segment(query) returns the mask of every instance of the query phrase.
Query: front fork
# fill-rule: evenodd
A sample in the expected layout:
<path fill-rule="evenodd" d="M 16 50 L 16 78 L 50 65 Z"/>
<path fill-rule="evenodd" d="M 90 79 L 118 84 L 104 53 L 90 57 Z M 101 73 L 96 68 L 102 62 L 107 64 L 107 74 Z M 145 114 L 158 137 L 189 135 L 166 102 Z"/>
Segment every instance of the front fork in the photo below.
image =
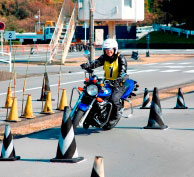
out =
<path fill-rule="evenodd" d="M 74 115 L 78 107 L 81 102 L 82 99 L 84 95 L 84 92 L 80 93 L 75 86 L 72 90 L 71 96 L 70 99 L 70 107 L 72 110 L 71 113 L 70 114 L 70 118 L 72 121 L 72 118 Z M 84 122 L 92 107 L 96 99 L 97 98 L 94 98 L 88 107 L 88 108 L 81 120 L 80 119 L 79 125 L 83 125 L 83 121 Z M 72 108 L 72 106 L 71 106 L 73 94 L 75 89 L 78 91 L 79 95 L 79 97 L 74 107 L 73 108 L 73 110 Z"/>
<path fill-rule="evenodd" d="M 72 90 L 72 91 L 70 99 L 70 107 L 72 109 L 71 113 L 70 112 L 70 117 L 71 121 L 73 116 L 74 116 L 75 111 L 76 111 L 79 104 L 80 104 L 82 97 L 83 99 L 84 94 L 83 91 L 80 95 L 80 93 L 75 86 Z M 73 110 L 72 107 L 73 106 L 71 106 L 73 94 L 75 89 L 78 91 L 79 95 L 79 97 L 76 103 L 73 108 Z"/>
<path fill-rule="evenodd" d="M 88 107 L 88 108 L 84 115 L 81 119 L 79 123 L 79 126 L 82 126 L 84 121 L 85 121 L 86 118 L 92 108 L 94 103 L 96 100 L 96 98 L 94 98 Z"/>

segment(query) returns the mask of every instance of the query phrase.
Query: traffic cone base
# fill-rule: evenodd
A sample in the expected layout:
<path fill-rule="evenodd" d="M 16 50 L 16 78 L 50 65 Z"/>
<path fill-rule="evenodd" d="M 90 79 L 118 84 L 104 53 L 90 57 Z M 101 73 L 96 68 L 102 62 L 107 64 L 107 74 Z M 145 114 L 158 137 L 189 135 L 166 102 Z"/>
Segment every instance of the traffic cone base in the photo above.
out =
<path fill-rule="evenodd" d="M 188 107 L 174 107 L 174 109 L 188 109 Z"/>
<path fill-rule="evenodd" d="M 145 129 L 159 129 L 164 130 L 162 129 L 167 129 L 169 127 L 166 125 L 161 125 L 163 126 L 158 125 L 154 125 L 150 126 L 148 125 L 143 128 Z"/>
<path fill-rule="evenodd" d="M 6 158 L 1 158 L 0 156 L 0 161 L 13 161 L 20 160 L 20 156 L 14 156 L 16 157 Z"/>
<path fill-rule="evenodd" d="M 54 114 L 56 112 L 51 111 L 53 112 L 42 112 L 44 111 L 40 112 L 40 114 Z"/>
<path fill-rule="evenodd" d="M 20 118 L 31 119 L 35 118 L 35 116 L 27 116 L 23 115 L 21 116 L 20 117 Z"/>
<path fill-rule="evenodd" d="M 18 120 L 12 120 L 14 119 L 10 120 L 6 120 L 4 121 L 11 122 L 18 122 L 23 121 L 19 118 L 16 119 Z"/>
<path fill-rule="evenodd" d="M 46 101 L 46 99 L 37 99 L 37 101 Z M 52 98 L 51 101 L 55 101 L 56 100 Z"/>
<path fill-rule="evenodd" d="M 140 109 L 150 109 L 150 107 L 140 107 Z"/>
<path fill-rule="evenodd" d="M 76 157 L 78 158 L 66 159 L 60 159 L 54 158 L 49 161 L 53 162 L 59 162 L 72 163 L 76 163 L 80 162 L 84 160 L 84 157 Z"/>

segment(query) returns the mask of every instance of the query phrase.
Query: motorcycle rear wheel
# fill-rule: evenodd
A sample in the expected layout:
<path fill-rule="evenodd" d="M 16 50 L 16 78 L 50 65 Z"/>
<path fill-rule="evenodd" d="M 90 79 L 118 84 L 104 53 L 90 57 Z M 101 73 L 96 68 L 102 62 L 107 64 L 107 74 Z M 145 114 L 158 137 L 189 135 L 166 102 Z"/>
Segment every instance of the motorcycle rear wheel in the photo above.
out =
<path fill-rule="evenodd" d="M 79 123 L 85 112 L 79 109 L 78 109 L 73 118 L 72 121 L 73 126 L 74 130 L 76 129 Z"/>

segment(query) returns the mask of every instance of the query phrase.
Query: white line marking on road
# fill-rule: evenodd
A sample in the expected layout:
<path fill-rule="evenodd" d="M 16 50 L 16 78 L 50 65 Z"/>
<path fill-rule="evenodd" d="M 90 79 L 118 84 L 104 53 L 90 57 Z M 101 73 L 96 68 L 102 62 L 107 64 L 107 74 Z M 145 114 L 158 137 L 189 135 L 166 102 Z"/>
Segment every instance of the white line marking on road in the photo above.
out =
<path fill-rule="evenodd" d="M 165 70 L 163 71 L 159 71 L 162 72 L 177 72 L 181 70 Z"/>
<path fill-rule="evenodd" d="M 149 63 L 147 64 L 143 64 L 146 65 L 154 65 L 159 63 Z"/>
<path fill-rule="evenodd" d="M 180 64 L 187 65 L 193 63 L 191 62 L 185 62 L 181 63 L 178 64 Z"/>
<path fill-rule="evenodd" d="M 83 82 L 85 80 L 76 80 L 78 81 L 73 81 L 69 82 L 61 83 L 61 85 L 65 85 L 79 82 Z M 33 88 L 29 88 L 25 90 L 27 91 L 41 89 L 43 88 L 41 87 L 35 87 Z M 50 85 L 50 87 L 54 87 L 59 85 L 57 84 L 54 84 Z M 8 92 L 4 93 L 0 93 L 0 97 L 2 95 L 6 95 L 7 93 Z M 23 90 L 17 90 L 16 93 L 23 92 Z M 14 91 L 11 92 L 14 93 Z"/>
<path fill-rule="evenodd" d="M 160 65 L 171 65 L 175 63 L 173 63 L 160 63 Z M 158 64 L 159 64 L 159 63 L 158 62 Z"/>
<path fill-rule="evenodd" d="M 170 68 L 186 68 L 188 66 L 165 66 L 163 67 Z M 189 65 L 188 67 L 190 67 Z"/>
<path fill-rule="evenodd" d="M 187 70 L 189 71 L 184 71 L 184 73 L 194 73 L 194 70 Z"/>
<path fill-rule="evenodd" d="M 130 72 L 132 71 L 127 71 L 128 74 L 132 74 L 141 73 L 151 72 L 158 71 L 158 69 L 152 69 L 148 70 L 144 70 L 134 71 Z"/>

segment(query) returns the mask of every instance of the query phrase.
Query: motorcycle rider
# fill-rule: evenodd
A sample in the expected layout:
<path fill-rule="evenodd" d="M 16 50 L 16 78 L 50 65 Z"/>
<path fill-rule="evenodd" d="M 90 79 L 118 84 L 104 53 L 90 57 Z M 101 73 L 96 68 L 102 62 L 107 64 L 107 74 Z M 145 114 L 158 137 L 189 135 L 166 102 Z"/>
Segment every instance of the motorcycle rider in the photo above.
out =
<path fill-rule="evenodd" d="M 113 106 L 111 116 L 110 114 L 110 119 L 109 124 L 112 125 L 121 117 L 119 111 L 121 107 L 120 99 L 124 92 L 125 92 L 125 88 L 122 83 L 128 76 L 126 73 L 127 71 L 127 62 L 124 56 L 119 53 L 121 52 L 118 52 L 118 44 L 116 40 L 114 39 L 109 38 L 104 41 L 102 47 L 104 53 L 97 59 L 95 60 L 91 63 L 85 63 L 80 65 L 82 69 L 86 69 L 90 68 L 93 69 L 102 66 L 104 66 L 105 78 L 107 80 L 114 81 L 114 85 L 112 94 L 109 99 Z"/>

